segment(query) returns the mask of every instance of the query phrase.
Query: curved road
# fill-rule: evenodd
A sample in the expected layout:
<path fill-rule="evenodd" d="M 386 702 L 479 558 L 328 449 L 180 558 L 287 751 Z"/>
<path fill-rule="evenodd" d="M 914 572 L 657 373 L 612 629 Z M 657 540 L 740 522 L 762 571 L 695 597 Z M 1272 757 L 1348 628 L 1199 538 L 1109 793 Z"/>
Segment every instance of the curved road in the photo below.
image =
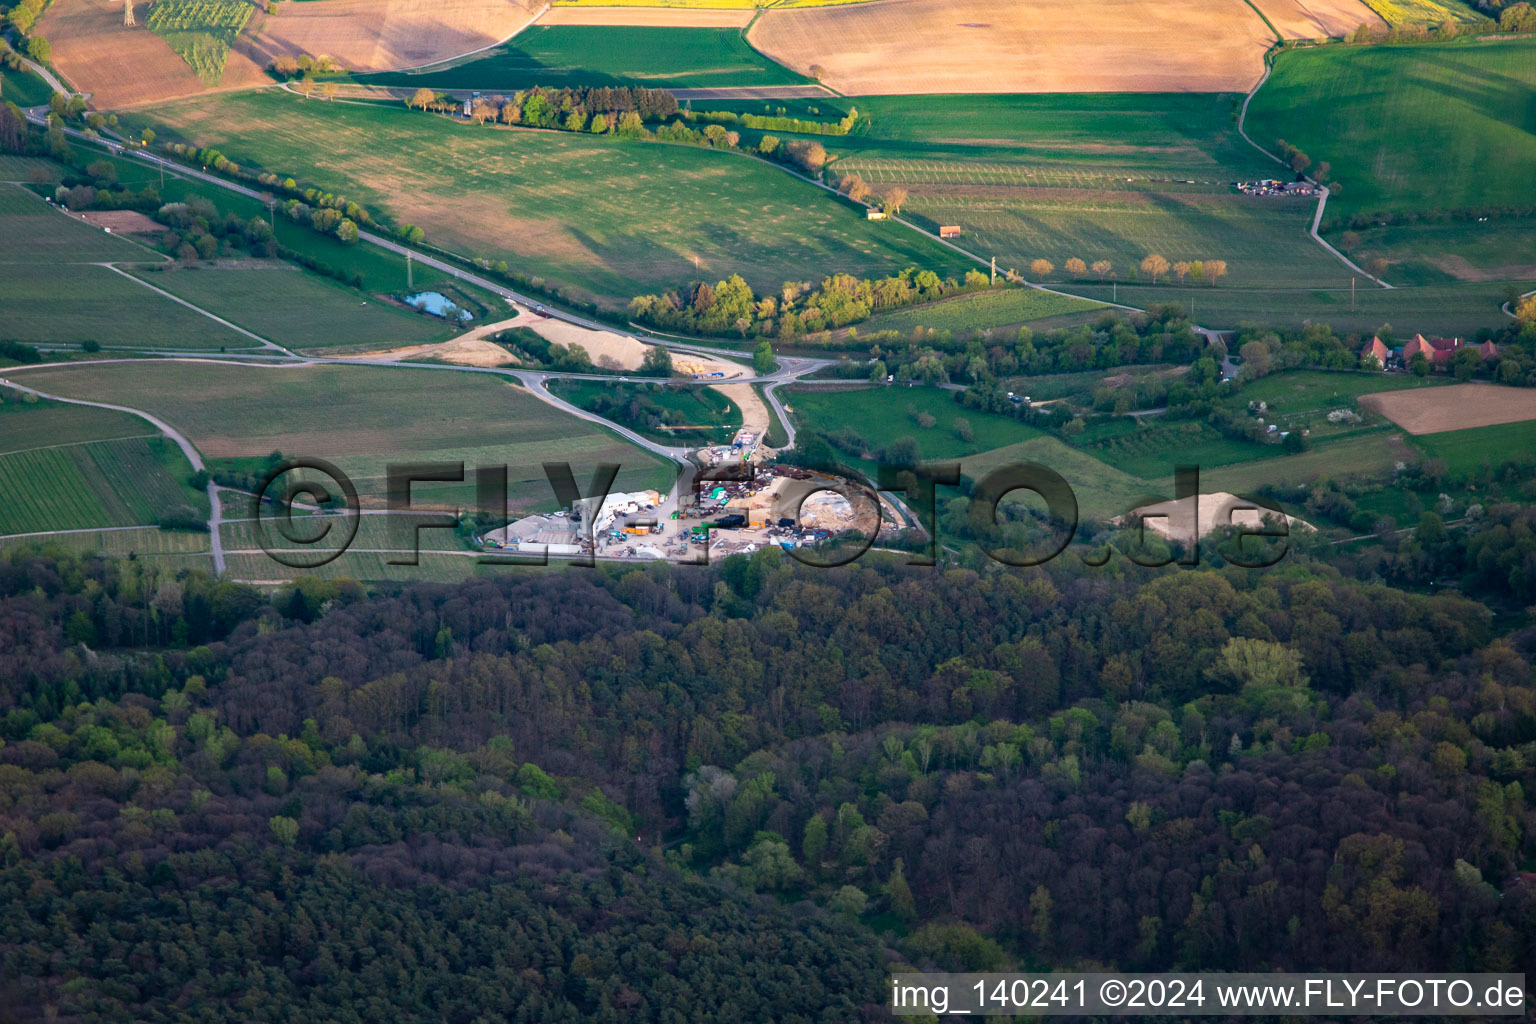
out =
<path fill-rule="evenodd" d="M 133 415 L 150 423 L 176 443 L 196 471 L 207 471 L 202 456 L 187 438 L 165 421 L 145 411 L 120 405 L 69 398 L 51 394 L 27 387 L 6 378 L 0 378 L 0 384 L 51 401 L 107 409 Z M 225 572 L 225 559 L 220 532 L 223 519 L 217 484 L 210 479 L 206 489 L 210 504 L 209 530 L 210 534 L 210 547 L 216 574 L 221 575 Z"/>

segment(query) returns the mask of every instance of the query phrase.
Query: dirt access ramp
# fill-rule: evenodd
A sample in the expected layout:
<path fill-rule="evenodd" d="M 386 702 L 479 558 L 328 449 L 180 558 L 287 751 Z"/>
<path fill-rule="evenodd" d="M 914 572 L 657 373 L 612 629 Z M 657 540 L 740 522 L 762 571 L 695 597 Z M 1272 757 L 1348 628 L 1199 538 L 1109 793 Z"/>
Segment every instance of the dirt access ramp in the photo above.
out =
<path fill-rule="evenodd" d="M 1245 0 L 1171 0 L 1153 5 L 1140 0 L 1108 0 L 1088 5 L 1071 0 L 879 0 L 846 6 L 764 10 L 747 35 L 751 45 L 807 76 L 816 65 L 820 81 L 844 94 L 1119 92 L 1240 92 L 1248 90 L 1263 74 L 1263 55 L 1274 41 L 1269 29 Z M 1354 3 L 1361 21 L 1375 17 L 1357 0 L 1327 0 L 1328 4 Z M 1268 0 L 1275 8 L 1287 13 L 1299 0 Z"/>
<path fill-rule="evenodd" d="M 281 2 L 277 14 L 257 14 L 236 46 L 263 67 L 279 56 L 330 56 L 355 72 L 405 69 L 442 61 L 494 45 L 521 31 L 539 14 L 544 4 L 528 0 L 527 4 L 510 0 L 324 0 L 320 2 Z"/>
<path fill-rule="evenodd" d="M 1411 434 L 1419 435 L 1519 422 L 1536 419 L 1536 390 L 1480 383 L 1375 393 L 1359 396 L 1359 406 L 1385 416 Z"/>
<path fill-rule="evenodd" d="M 89 95 L 92 105 L 99 109 L 117 109 L 197 95 L 210 89 L 165 41 L 146 26 L 150 4 L 141 0 L 134 4 L 136 26 L 124 26 L 122 0 L 54 0 L 36 29 L 52 43 L 52 63 L 73 88 Z M 218 89 L 241 89 L 270 83 L 271 79 L 247 56 L 231 50 Z"/>

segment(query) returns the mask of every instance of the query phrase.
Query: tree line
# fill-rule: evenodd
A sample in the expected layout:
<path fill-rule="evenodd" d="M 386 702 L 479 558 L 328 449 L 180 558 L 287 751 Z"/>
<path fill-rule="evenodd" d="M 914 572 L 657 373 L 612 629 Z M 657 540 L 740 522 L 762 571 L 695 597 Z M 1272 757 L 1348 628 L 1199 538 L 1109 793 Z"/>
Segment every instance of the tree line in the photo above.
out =
<path fill-rule="evenodd" d="M 739 274 L 711 285 L 705 281 L 661 293 L 638 296 L 630 303 L 629 312 L 635 319 L 655 327 L 704 334 L 775 337 L 783 341 L 860 322 L 877 312 L 995 287 L 987 275 L 973 269 L 960 278 L 941 278 L 936 272 L 909 267 L 894 275 L 877 279 L 861 279 L 844 273 L 830 275 L 814 288 L 810 282 L 785 282 L 776 294 L 759 296 Z"/>

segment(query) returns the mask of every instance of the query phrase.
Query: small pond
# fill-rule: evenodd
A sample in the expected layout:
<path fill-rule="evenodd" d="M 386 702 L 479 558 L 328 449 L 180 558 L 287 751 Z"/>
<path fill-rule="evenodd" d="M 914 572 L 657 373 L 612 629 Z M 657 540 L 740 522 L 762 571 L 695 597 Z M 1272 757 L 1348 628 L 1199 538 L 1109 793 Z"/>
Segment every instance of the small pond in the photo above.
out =
<path fill-rule="evenodd" d="M 468 321 L 473 319 L 473 314 L 459 307 L 445 296 L 437 292 L 428 291 L 407 296 L 404 301 L 417 308 L 441 317 L 446 317 L 454 312 L 458 321 Z"/>

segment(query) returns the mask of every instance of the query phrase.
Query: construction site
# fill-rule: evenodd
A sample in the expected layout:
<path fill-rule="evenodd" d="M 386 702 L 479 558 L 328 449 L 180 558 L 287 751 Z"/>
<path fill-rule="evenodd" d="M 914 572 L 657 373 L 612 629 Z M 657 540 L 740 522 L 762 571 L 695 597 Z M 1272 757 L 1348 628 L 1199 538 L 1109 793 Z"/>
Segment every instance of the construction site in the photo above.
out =
<path fill-rule="evenodd" d="M 785 550 L 812 547 L 837 539 L 862 541 L 885 529 L 900 529 L 907 519 L 888 499 L 847 485 L 845 481 L 796 467 L 755 465 L 738 445 L 721 460 L 741 464 L 740 479 L 712 480 L 687 473 L 674 492 L 665 495 L 653 490 L 586 498 L 556 512 L 528 516 L 481 536 L 481 547 L 526 557 L 624 559 L 696 562 L 775 546 Z M 716 449 L 704 449 L 699 455 L 706 458 Z"/>

